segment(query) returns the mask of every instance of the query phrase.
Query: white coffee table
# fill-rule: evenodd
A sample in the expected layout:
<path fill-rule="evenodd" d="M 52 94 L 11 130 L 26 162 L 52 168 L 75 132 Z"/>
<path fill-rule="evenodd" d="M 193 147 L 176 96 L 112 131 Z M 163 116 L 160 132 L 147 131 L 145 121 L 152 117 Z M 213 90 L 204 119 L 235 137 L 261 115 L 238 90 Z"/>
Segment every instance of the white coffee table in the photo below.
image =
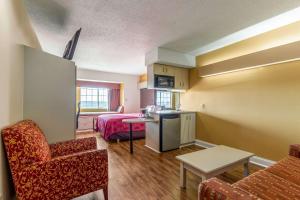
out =
<path fill-rule="evenodd" d="M 239 165 L 244 165 L 244 176 L 249 176 L 249 171 L 248 167 L 249 159 L 255 154 L 222 145 L 218 145 L 218 146 L 195 152 L 182 155 L 176 157 L 180 162 L 180 186 L 185 189 L 186 185 L 186 169 L 193 173 L 201 177 L 203 182 L 205 180 L 223 173 Z"/>

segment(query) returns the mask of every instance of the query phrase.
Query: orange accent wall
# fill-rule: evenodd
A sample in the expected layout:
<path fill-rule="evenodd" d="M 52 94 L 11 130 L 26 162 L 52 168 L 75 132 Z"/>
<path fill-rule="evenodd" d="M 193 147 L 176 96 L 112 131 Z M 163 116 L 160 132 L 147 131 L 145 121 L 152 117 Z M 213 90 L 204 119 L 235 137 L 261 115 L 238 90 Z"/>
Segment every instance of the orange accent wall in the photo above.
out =
<path fill-rule="evenodd" d="M 181 104 L 183 109 L 193 110 L 197 111 L 197 139 L 203 140 L 215 144 L 222 144 L 253 152 L 259 156 L 274 160 L 278 160 L 287 155 L 289 144 L 296 143 L 300 143 L 300 61 L 296 61 L 287 63 L 215 76 L 203 78 L 198 77 L 197 69 L 190 70 L 190 89 L 185 93 L 181 93 Z M 262 50 L 268 48 L 300 40 L 300 21 L 289 25 L 234 44 L 203 55 L 197 56 L 197 68 L 209 64 Z"/>
<path fill-rule="evenodd" d="M 120 104 L 124 106 L 125 100 L 124 87 L 124 83 L 121 83 L 120 86 Z"/>
<path fill-rule="evenodd" d="M 139 78 L 139 82 L 142 82 L 147 81 L 147 74 L 142 74 L 144 75 L 140 75 Z"/>

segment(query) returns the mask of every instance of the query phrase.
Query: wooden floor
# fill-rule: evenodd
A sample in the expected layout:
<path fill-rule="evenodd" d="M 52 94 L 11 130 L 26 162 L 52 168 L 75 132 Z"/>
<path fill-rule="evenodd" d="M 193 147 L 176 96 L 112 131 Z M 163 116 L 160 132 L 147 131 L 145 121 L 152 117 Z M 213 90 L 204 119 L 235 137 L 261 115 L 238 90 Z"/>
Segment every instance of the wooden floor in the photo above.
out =
<path fill-rule="evenodd" d="M 147 200 L 157 199 L 174 200 L 180 199 L 193 200 L 197 199 L 197 194 L 198 186 L 201 180 L 200 178 L 188 172 L 187 175 L 187 189 L 180 189 L 179 184 L 179 161 L 175 160 L 175 156 L 195 151 L 203 149 L 195 145 L 172 151 L 160 154 L 156 153 L 144 146 L 144 140 L 138 140 L 134 141 L 134 153 L 132 156 L 129 152 L 129 142 L 111 143 L 107 143 L 95 133 L 86 133 L 76 136 L 79 138 L 93 136 L 97 136 L 98 147 L 108 149 L 109 165 L 109 199 L 114 200 Z M 227 182 L 232 183 L 237 181 L 242 178 L 242 166 L 228 173 L 227 172 L 218 177 Z M 104 199 L 101 191 L 96 192 L 75 199 L 78 200 L 99 200 Z M 260 169 L 258 166 L 250 165 L 250 172 L 252 173 Z"/>

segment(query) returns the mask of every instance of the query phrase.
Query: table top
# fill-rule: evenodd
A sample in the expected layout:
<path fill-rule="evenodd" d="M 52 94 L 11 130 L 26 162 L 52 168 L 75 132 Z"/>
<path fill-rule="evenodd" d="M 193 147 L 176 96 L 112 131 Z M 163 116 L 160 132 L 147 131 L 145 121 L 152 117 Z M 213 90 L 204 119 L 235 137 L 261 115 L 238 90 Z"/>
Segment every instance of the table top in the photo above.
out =
<path fill-rule="evenodd" d="M 134 118 L 130 119 L 123 119 L 122 122 L 125 123 L 138 123 L 151 122 L 155 122 L 155 120 L 154 119 L 142 118 Z"/>
<path fill-rule="evenodd" d="M 185 114 L 192 113 L 196 113 L 195 111 L 191 111 L 177 110 L 162 110 L 158 111 L 154 111 L 149 113 L 160 115 L 169 114 Z"/>
<path fill-rule="evenodd" d="M 218 145 L 218 146 L 198 151 L 195 152 L 182 155 L 175 157 L 179 160 L 205 173 L 210 173 L 217 170 L 231 165 L 254 156 L 254 154 L 252 153 L 237 149 L 229 147 L 222 145 Z"/>

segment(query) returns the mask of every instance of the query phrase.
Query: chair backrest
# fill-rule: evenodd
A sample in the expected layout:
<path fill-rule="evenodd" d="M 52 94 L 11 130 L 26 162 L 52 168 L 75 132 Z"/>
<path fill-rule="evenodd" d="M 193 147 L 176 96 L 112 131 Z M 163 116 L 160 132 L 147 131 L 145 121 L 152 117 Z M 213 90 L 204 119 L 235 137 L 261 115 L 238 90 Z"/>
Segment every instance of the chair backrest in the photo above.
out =
<path fill-rule="evenodd" d="M 120 107 L 119 105 L 117 109 L 116 112 L 123 113 L 124 111 L 124 106 L 120 105 Z"/>
<path fill-rule="evenodd" d="M 42 131 L 33 121 L 29 120 L 24 120 L 14 125 L 9 127 L 2 130 L 2 137 L 5 147 L 10 167 L 13 174 L 19 169 L 20 169 L 36 162 L 47 161 L 51 159 L 51 152 L 49 146 L 45 137 Z"/>

